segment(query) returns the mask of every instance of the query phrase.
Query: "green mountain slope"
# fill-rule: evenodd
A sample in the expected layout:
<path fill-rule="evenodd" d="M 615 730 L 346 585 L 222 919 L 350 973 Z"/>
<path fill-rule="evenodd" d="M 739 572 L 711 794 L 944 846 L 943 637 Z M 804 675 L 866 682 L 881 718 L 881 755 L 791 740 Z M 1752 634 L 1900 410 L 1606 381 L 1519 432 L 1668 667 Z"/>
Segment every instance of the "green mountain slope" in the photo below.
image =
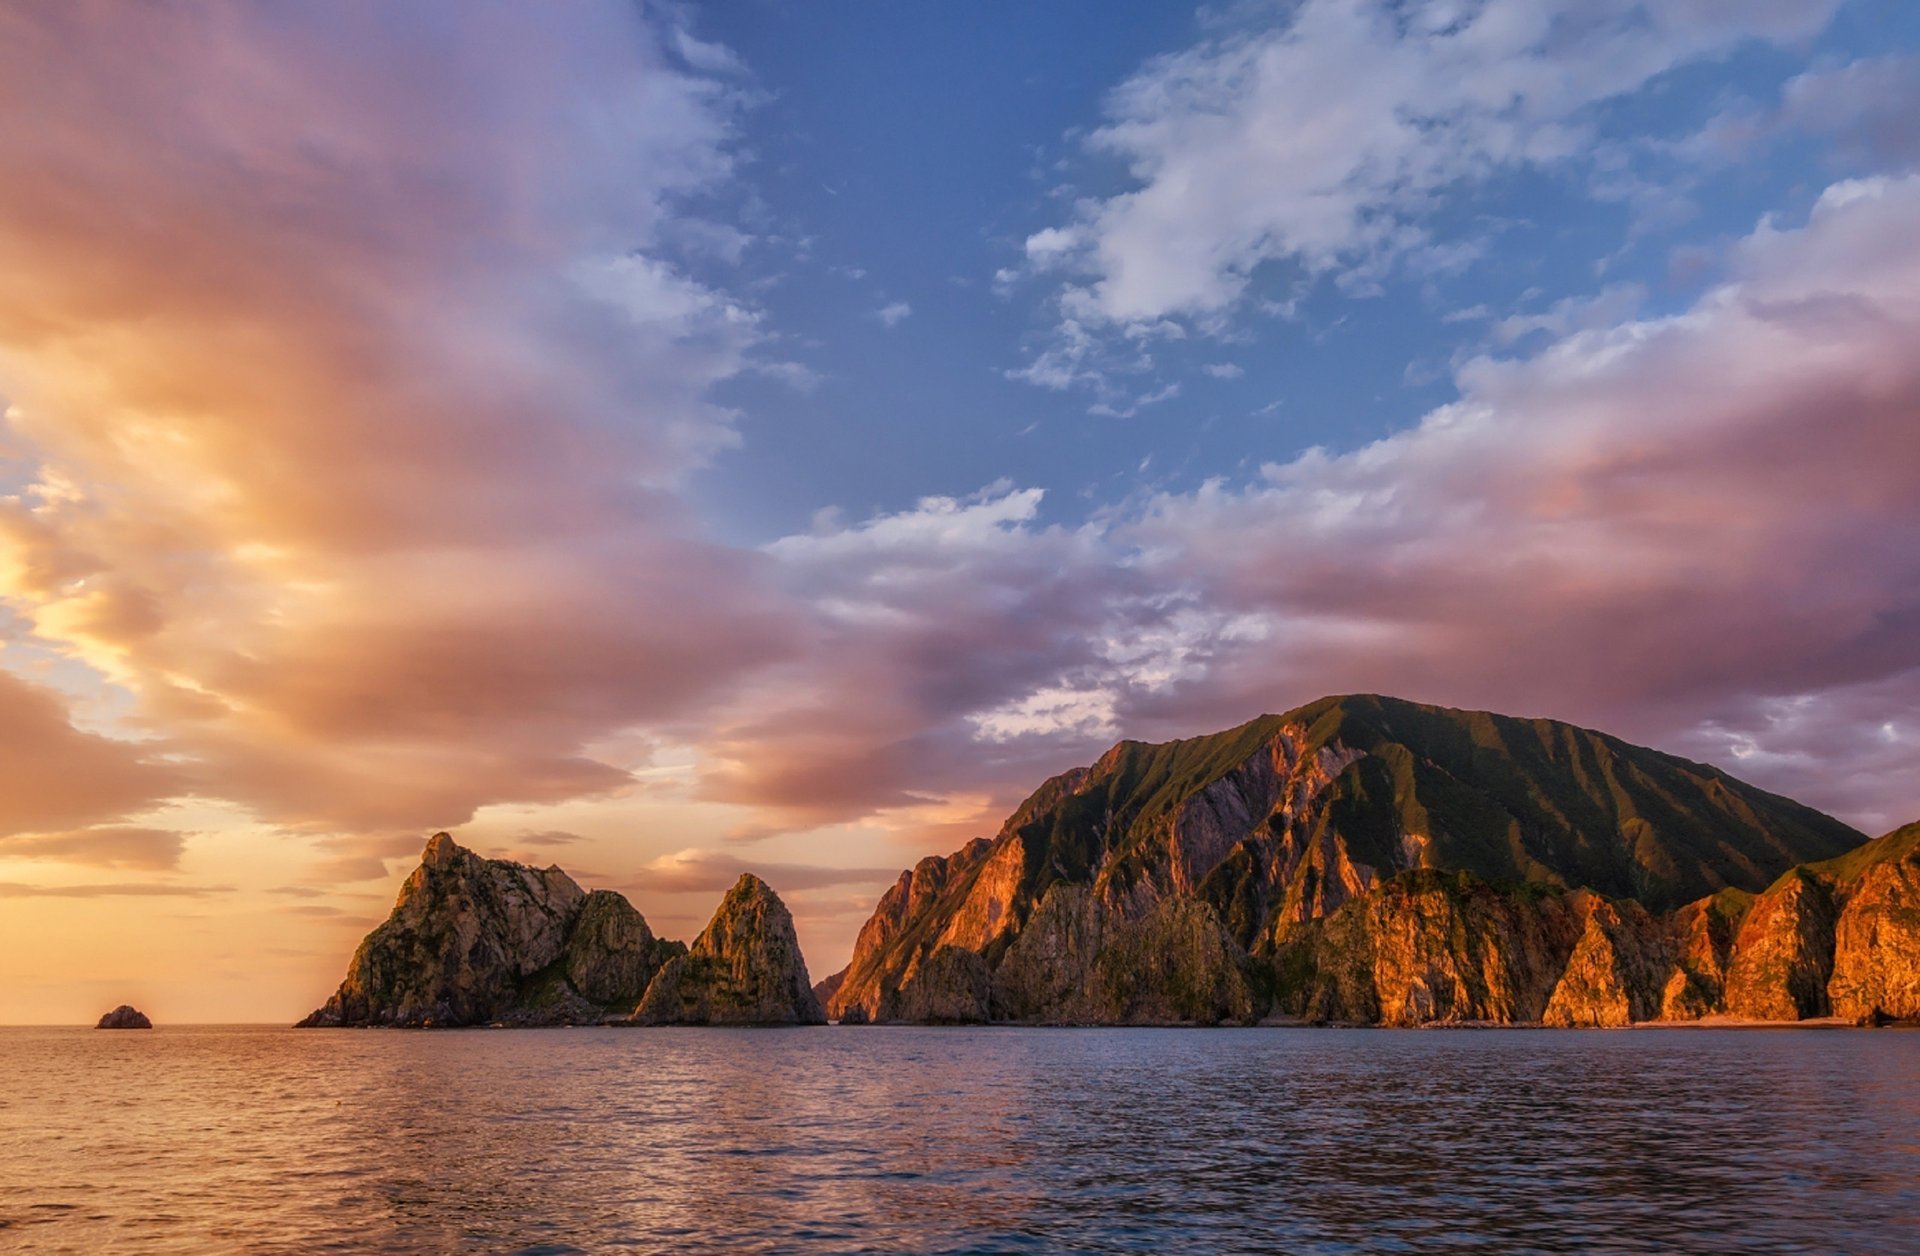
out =
<path fill-rule="evenodd" d="M 1021 937 L 1053 887 L 1083 887 L 1090 903 L 1047 913 L 1045 927 L 1070 931 L 1046 942 L 1059 948 L 1135 946 L 1141 937 L 1184 936 L 1208 955 L 1226 954 L 1200 934 L 1191 906 L 1204 907 L 1232 952 L 1259 956 L 1385 879 L 1417 868 L 1469 873 L 1485 881 L 1589 889 L 1661 912 L 1726 888 L 1760 892 L 1793 865 L 1840 856 L 1864 836 L 1827 816 L 1702 765 L 1563 723 L 1433 707 L 1370 694 L 1328 698 L 1217 734 L 1162 744 L 1120 742 L 1092 766 L 1054 777 L 1016 810 L 997 837 L 907 871 L 878 907 L 833 998 L 834 1015 L 887 1019 L 910 1007 L 939 1006 L 954 1020 L 955 995 L 914 988 L 922 967 L 941 952 L 972 952 L 980 968 L 943 959 L 938 972 L 968 972 L 971 986 L 985 989 L 1011 948 L 1021 944 L 1023 971 L 1031 971 L 1043 939 Z M 1180 991 L 1129 995 L 1131 1007 L 1190 1006 L 1191 964 Z M 1202 980 L 1225 990 L 1233 983 L 1216 973 Z"/>

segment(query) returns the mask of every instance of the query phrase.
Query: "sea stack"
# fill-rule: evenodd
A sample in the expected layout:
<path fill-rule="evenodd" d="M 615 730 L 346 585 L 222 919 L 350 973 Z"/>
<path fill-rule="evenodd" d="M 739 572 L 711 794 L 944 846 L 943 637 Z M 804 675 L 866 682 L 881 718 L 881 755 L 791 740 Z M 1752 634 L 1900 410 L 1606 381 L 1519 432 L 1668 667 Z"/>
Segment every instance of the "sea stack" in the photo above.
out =
<path fill-rule="evenodd" d="M 656 939 L 640 914 L 620 895 L 607 891 L 587 892 L 557 866 L 541 870 L 509 861 L 483 859 L 440 832 L 427 843 L 420 865 L 403 886 L 391 916 L 362 941 L 336 994 L 300 1027 L 373 1026 L 448 1027 L 497 1023 L 530 1026 L 598 1023 L 630 1012 L 661 964 L 685 951 L 683 944 Z"/>
<path fill-rule="evenodd" d="M 810 982 L 788 909 L 770 886 L 751 874 L 743 874 L 723 900 L 711 921 L 684 956 L 669 961 L 655 976 L 631 1021 L 640 1025 L 745 1025 L 824 1024 L 827 1018 Z"/>
<path fill-rule="evenodd" d="M 97 1029 L 135 1029 L 146 1030 L 152 1028 L 152 1023 L 147 1016 L 132 1006 L 123 1004 L 102 1016 L 96 1025 Z"/>

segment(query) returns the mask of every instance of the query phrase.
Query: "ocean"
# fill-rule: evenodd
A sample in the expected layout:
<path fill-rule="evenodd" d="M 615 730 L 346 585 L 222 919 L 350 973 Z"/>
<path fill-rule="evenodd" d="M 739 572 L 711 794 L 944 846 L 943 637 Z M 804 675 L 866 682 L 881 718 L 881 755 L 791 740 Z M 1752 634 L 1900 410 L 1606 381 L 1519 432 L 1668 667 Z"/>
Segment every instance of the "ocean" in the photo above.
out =
<path fill-rule="evenodd" d="M 1758 1031 L 867 1028 L 476 1031 L 301 1031 L 263 1027 L 163 1027 L 152 1032 L 0 1028 L 0 1249 L 56 1252 L 1147 1251 L 1500 1251 L 1920 1252 L 1920 1032 L 1789 1029 Z"/>

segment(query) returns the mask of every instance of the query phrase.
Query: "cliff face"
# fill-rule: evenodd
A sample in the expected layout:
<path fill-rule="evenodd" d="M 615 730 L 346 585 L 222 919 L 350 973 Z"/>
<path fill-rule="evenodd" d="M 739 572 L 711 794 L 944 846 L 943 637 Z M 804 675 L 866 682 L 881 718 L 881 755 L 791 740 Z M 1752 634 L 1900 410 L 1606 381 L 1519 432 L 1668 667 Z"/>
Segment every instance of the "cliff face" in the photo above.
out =
<path fill-rule="evenodd" d="M 1843 856 L 1794 869 L 1759 896 L 1739 929 L 1727 978 L 1726 1010 L 1735 1015 L 1788 1019 L 1829 1014 L 1860 1022 L 1920 1020 L 1920 826 L 1919 822 L 1896 831 Z"/>
<path fill-rule="evenodd" d="M 928 1019 L 916 1009 L 938 1005 L 941 1019 L 1175 1022 L 1239 1020 L 1273 982 L 1339 1017 L 1376 1002 L 1388 1019 L 1540 1019 L 1577 945 L 1580 973 L 1554 1011 L 1570 1023 L 1612 1023 L 1659 1013 L 1667 990 L 1648 995 L 1635 984 L 1675 947 L 1649 916 L 1725 890 L 1761 891 L 1793 864 L 1837 856 L 1862 838 L 1836 821 L 1711 769 L 1571 726 L 1366 697 L 1332 698 L 1209 737 L 1157 745 L 1121 742 L 1094 764 L 1047 781 L 996 835 L 903 873 L 864 927 L 828 1010 L 843 1020 Z M 1376 926 L 1342 922 L 1343 936 L 1407 970 L 1370 994 L 1340 978 L 1327 930 L 1347 905 L 1366 902 Z M 1493 884 L 1586 889 L 1616 906 L 1556 916 L 1536 898 L 1495 906 Z M 1427 910 L 1484 932 L 1473 942 L 1428 935 Z M 1472 874 L 1478 890 L 1419 878 L 1423 870 Z M 1689 950 L 1704 991 L 1725 974 Z M 1327 985 L 1307 994 L 1302 973 L 1325 967 Z M 1683 981 L 1676 1005 L 1713 997 Z M 986 1008 L 975 999 L 985 972 Z"/>
<path fill-rule="evenodd" d="M 1834 959 L 1827 991 L 1834 1015 L 1861 1022 L 1920 1021 L 1920 823 L 1882 840 L 1905 851 L 1892 850 L 1843 883 L 1844 905 L 1835 926 Z"/>
<path fill-rule="evenodd" d="M 1395 877 L 1318 922 L 1286 931 L 1269 949 L 1279 975 L 1280 1010 L 1312 1020 L 1400 1026 L 1433 1023 L 1533 1021 L 1541 1018 L 1580 933 L 1579 912 L 1564 893 L 1549 889 L 1526 893 L 1504 892 L 1468 874 L 1426 870 Z"/>
<path fill-rule="evenodd" d="M 1249 1022 L 1258 1015 L 1248 979 L 1249 962 L 1208 904 L 1190 900 L 1157 902 L 1138 912 L 1115 909 L 1087 888 L 1055 883 L 1007 951 L 991 979 L 993 1020 L 1021 1022 L 1123 1024 L 1209 1024 Z M 985 985 L 985 965 L 976 958 Z"/>
<path fill-rule="evenodd" d="M 744 874 L 725 897 L 712 920 L 687 953 L 668 962 L 655 975 L 631 1020 L 646 1025 L 684 1024 L 691 1025 L 822 1024 L 827 1020 L 810 982 L 787 907 L 763 881 Z"/>
<path fill-rule="evenodd" d="M 589 894 L 556 866 L 541 870 L 506 861 L 482 859 L 441 832 L 428 841 L 420 865 L 403 886 L 391 916 L 362 941 L 336 994 L 300 1024 L 307 1026 L 455 1026 L 502 1022 L 529 1024 L 595 1023 L 615 1007 L 624 1013 L 638 1001 L 657 968 L 685 948 L 654 939 L 644 920 L 620 895 L 602 891 Z"/>
<path fill-rule="evenodd" d="M 1538 886 L 1493 886 L 1469 874 L 1407 873 L 1388 879 L 1326 917 L 1300 926 L 1280 926 L 1262 952 L 1274 963 L 1279 1010 L 1321 1021 L 1398 1025 L 1478 1021 L 1592 1027 L 1719 1017 L 1787 1022 L 1831 1015 L 1861 1023 L 1920 1020 L 1920 824 L 1864 844 L 1843 857 L 1794 867 L 1758 896 L 1728 889 L 1657 917 L 1635 902 Z"/>

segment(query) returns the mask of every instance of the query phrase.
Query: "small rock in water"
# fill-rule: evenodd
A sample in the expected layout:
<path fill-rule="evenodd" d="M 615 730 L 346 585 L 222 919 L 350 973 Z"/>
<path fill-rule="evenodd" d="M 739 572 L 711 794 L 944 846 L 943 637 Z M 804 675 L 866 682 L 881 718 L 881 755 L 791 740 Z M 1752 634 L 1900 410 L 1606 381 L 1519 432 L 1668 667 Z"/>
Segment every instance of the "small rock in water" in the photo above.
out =
<path fill-rule="evenodd" d="M 96 1027 L 100 1029 L 152 1029 L 152 1024 L 148 1017 L 131 1006 L 122 1004 L 101 1017 Z"/>

